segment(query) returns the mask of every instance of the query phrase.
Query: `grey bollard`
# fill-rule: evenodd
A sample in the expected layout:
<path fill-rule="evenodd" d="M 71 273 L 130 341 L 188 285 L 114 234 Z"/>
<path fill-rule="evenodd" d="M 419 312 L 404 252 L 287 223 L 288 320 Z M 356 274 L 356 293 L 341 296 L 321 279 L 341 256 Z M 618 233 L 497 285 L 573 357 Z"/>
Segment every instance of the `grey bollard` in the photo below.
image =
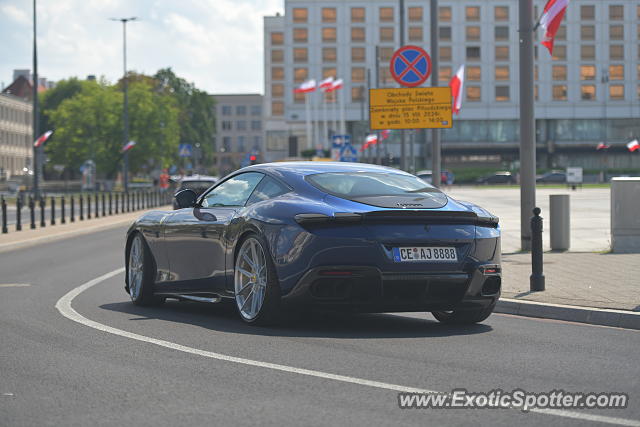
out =
<path fill-rule="evenodd" d="M 616 177 L 611 179 L 611 237 L 612 251 L 615 253 L 640 253 L 640 207 L 640 177 Z"/>
<path fill-rule="evenodd" d="M 557 251 L 567 251 L 570 247 L 570 196 L 566 194 L 562 194 L 560 195 L 550 195 L 550 241 L 551 249 Z"/>

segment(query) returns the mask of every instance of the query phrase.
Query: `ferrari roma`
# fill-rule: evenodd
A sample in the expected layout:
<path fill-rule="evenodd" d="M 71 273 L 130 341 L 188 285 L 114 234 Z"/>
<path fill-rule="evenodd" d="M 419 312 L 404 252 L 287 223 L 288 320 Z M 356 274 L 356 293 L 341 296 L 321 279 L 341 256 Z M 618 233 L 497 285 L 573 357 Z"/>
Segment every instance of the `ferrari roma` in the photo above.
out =
<path fill-rule="evenodd" d="M 292 162 L 253 165 L 232 173 L 199 195 L 189 188 L 175 194 L 177 210 L 148 212 L 134 222 L 127 233 L 125 248 L 125 288 L 135 305 L 160 304 L 167 298 L 215 303 L 226 300 L 234 303 L 241 319 L 250 324 L 269 324 L 288 308 L 322 307 L 327 309 L 366 312 L 431 312 L 442 323 L 480 323 L 492 313 L 501 290 L 500 231 L 497 218 L 479 206 L 454 199 L 415 176 L 396 169 L 359 163 L 321 162 Z"/>

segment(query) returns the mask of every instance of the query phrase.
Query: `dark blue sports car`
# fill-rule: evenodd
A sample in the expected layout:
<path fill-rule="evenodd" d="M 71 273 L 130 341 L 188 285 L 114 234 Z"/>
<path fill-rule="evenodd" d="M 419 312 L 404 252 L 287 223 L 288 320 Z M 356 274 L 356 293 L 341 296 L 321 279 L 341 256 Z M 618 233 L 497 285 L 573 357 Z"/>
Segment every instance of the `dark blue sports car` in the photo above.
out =
<path fill-rule="evenodd" d="M 243 168 L 222 179 L 199 197 L 189 188 L 175 194 L 179 210 L 148 212 L 129 228 L 126 240 L 126 289 L 135 305 L 159 304 L 167 298 L 212 302 L 233 299 L 241 318 L 249 324 L 265 324 L 273 321 L 288 307 L 300 308 L 309 306 L 365 312 L 431 311 L 440 322 L 471 323 L 483 321 L 493 310 L 501 290 L 500 249 L 500 231 L 497 218 L 474 204 L 453 200 L 441 191 L 410 174 L 396 169 L 357 163 L 339 163 L 296 162 L 263 164 Z"/>

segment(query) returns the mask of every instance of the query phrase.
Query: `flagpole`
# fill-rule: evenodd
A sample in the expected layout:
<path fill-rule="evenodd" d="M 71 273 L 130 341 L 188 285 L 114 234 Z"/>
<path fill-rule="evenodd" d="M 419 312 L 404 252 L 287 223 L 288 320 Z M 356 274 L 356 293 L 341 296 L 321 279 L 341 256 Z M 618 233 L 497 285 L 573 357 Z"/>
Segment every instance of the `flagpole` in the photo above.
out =
<path fill-rule="evenodd" d="M 318 120 L 317 113 L 317 100 L 315 95 L 316 91 L 313 91 L 311 96 L 312 104 L 312 122 L 313 134 L 314 142 L 310 148 L 316 149 L 319 142 Z"/>
<path fill-rule="evenodd" d="M 312 140 L 312 136 L 311 120 L 310 111 L 309 92 L 305 92 L 305 99 L 306 121 L 306 129 L 307 141 L 307 145 L 308 149 L 313 147 Z"/>
<path fill-rule="evenodd" d="M 339 97 L 340 119 L 340 129 L 341 135 L 345 135 L 346 133 L 345 120 L 344 101 L 343 88 L 338 89 L 340 92 Z"/>
<path fill-rule="evenodd" d="M 336 91 L 334 89 L 332 92 L 333 94 L 332 99 L 333 105 L 332 103 L 333 115 L 333 121 L 332 128 L 333 126 L 334 135 L 336 135 L 339 133 L 338 128 L 338 115 L 337 104 L 338 100 Z"/>
<path fill-rule="evenodd" d="M 323 130 L 324 130 L 321 141 L 322 143 L 323 149 L 326 149 L 328 140 L 328 125 L 327 121 L 326 100 L 326 91 L 321 91 L 321 98 L 323 113 Z"/>
<path fill-rule="evenodd" d="M 33 117 L 33 139 L 39 138 L 39 123 L 38 84 L 37 42 L 36 19 L 36 0 L 33 0 L 33 101 L 33 105 L 32 109 Z M 39 198 L 39 186 L 41 170 L 40 166 L 43 150 L 39 146 L 33 148 L 33 158 L 32 162 L 33 172 L 33 194 L 34 198 Z"/>

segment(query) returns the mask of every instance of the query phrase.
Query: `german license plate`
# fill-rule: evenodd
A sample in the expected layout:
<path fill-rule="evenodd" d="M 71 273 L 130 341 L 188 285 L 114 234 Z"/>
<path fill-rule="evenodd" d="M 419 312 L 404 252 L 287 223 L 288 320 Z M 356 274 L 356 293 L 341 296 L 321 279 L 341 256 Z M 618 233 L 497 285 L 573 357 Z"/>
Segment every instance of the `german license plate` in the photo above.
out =
<path fill-rule="evenodd" d="M 455 248 L 451 247 L 393 247 L 394 262 L 457 262 L 457 253 Z"/>

